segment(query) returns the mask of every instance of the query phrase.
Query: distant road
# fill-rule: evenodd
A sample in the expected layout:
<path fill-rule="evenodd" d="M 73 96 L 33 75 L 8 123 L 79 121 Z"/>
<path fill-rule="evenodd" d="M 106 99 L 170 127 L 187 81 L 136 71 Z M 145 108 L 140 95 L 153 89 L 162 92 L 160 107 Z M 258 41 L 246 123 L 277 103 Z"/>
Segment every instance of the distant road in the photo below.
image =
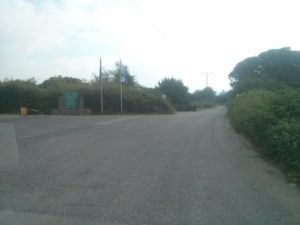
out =
<path fill-rule="evenodd" d="M 171 115 L 113 116 L 31 116 L 27 117 L 9 116 L 0 116 L 0 225 L 39 225 L 43 224 L 76 225 L 239 225 L 300 225 L 300 189 L 291 184 L 287 183 L 280 171 L 265 161 L 252 149 L 250 144 L 234 132 L 230 127 L 225 115 L 226 109 L 222 107 L 208 110 Z"/>

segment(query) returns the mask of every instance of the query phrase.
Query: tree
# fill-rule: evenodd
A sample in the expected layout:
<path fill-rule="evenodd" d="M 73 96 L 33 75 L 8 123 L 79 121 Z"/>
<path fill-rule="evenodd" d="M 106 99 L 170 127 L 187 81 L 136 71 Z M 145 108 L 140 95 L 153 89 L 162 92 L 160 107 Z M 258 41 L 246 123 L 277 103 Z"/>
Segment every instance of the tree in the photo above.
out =
<path fill-rule="evenodd" d="M 284 48 L 280 49 L 275 49 L 264 52 L 259 55 L 260 60 L 261 58 L 263 73 L 271 76 L 272 78 L 276 79 L 285 83 L 289 86 L 298 86 L 299 88 L 300 82 L 300 51 L 291 51 L 290 48 Z"/>
<path fill-rule="evenodd" d="M 50 77 L 50 78 L 46 80 L 42 83 L 41 82 L 40 87 L 46 88 L 47 87 L 58 87 L 74 85 L 78 85 L 83 83 L 80 79 L 71 77 L 63 77 L 60 75 L 58 76 Z"/>
<path fill-rule="evenodd" d="M 135 85 L 135 81 L 134 76 L 130 73 L 127 65 L 122 64 L 123 73 L 125 74 L 125 82 L 127 86 L 133 86 Z M 112 80 L 115 82 L 120 82 L 120 62 L 116 62 L 115 64 L 115 68 L 114 70 L 110 70 L 109 73 L 112 74 Z"/>
<path fill-rule="evenodd" d="M 216 102 L 219 104 L 227 104 L 229 102 L 232 97 L 232 90 L 230 91 L 226 91 L 222 90 L 216 97 Z"/>
<path fill-rule="evenodd" d="M 260 54 L 257 56 L 248 58 L 238 63 L 233 70 L 229 75 L 229 78 L 231 82 L 231 85 L 236 93 L 240 93 L 250 89 L 260 88 L 271 89 L 276 89 L 285 85 L 295 87 L 300 87 L 300 51 L 291 51 L 290 48 L 282 48 L 278 49 L 269 50 Z"/>
<path fill-rule="evenodd" d="M 216 97 L 216 93 L 211 87 L 207 87 L 202 90 L 197 90 L 193 93 L 191 97 L 192 99 L 192 100 L 196 101 L 200 101 L 205 102 L 214 101 Z"/>
<path fill-rule="evenodd" d="M 181 80 L 174 79 L 173 77 L 169 78 L 165 78 L 163 79 L 159 82 L 158 83 L 157 89 L 167 96 L 170 100 L 172 104 L 184 104 L 188 103 L 188 87 L 185 86 Z"/>
<path fill-rule="evenodd" d="M 104 69 L 102 69 L 102 81 L 106 83 L 108 82 L 112 82 L 114 79 L 113 75 L 112 75 L 111 71 Z M 98 85 L 100 81 L 100 78 L 98 74 L 92 73 L 93 79 L 92 77 L 91 83 L 96 84 Z"/>
<path fill-rule="evenodd" d="M 229 75 L 229 79 L 233 88 L 235 88 L 244 80 L 249 78 L 251 79 L 259 77 L 262 73 L 261 69 L 261 63 L 259 57 L 255 57 L 250 57 L 245 59 L 237 64 L 233 70 Z"/>

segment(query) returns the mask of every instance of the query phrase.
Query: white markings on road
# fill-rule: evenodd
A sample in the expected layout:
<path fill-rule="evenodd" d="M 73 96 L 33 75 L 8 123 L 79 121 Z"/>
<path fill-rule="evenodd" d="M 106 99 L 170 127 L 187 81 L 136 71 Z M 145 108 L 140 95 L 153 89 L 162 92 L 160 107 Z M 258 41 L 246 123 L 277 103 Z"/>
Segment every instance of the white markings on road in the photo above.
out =
<path fill-rule="evenodd" d="M 19 161 L 19 156 L 18 145 L 16 137 L 15 130 L 14 126 L 10 124 L 0 124 L 0 166 L 4 166 L 9 164 L 15 162 Z"/>

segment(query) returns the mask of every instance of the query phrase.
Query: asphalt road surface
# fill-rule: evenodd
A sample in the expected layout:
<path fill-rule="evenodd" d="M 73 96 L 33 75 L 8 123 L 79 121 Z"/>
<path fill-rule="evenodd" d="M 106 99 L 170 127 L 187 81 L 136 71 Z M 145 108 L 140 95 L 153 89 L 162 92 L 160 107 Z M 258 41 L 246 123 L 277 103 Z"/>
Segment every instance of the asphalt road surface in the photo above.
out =
<path fill-rule="evenodd" d="M 31 116 L 25 117 L 0 115 L 0 225 L 68 225 L 190 225 L 300 225 L 300 189 L 293 184 L 288 183 L 280 171 L 262 158 L 252 149 L 251 145 L 232 130 L 226 118 L 226 109 L 221 107 L 208 110 L 170 115 L 114 116 Z"/>

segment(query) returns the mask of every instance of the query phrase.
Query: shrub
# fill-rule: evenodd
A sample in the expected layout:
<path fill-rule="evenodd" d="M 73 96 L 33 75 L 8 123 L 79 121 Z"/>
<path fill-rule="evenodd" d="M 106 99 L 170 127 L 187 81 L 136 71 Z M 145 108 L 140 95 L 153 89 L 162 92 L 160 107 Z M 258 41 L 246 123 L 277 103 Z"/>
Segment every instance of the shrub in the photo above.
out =
<path fill-rule="evenodd" d="M 91 109 L 93 113 L 100 113 L 100 89 L 98 84 L 94 83 L 68 83 L 53 85 L 37 85 L 31 80 L 26 81 L 14 80 L 0 82 L 0 113 L 18 113 L 21 106 L 26 106 L 29 110 L 29 112 L 38 113 L 51 113 L 51 110 L 58 107 L 58 97 L 67 91 L 72 91 L 77 92 L 84 97 L 84 101 L 85 107 Z M 156 90 L 152 89 L 123 86 L 123 111 L 129 113 L 172 113 L 173 109 L 169 102 L 162 100 L 161 93 Z M 104 100 L 104 107 L 105 113 L 120 113 L 120 86 L 112 82 L 108 82 L 104 84 L 103 96 Z"/>
<path fill-rule="evenodd" d="M 268 132 L 268 138 L 266 141 L 266 148 L 264 148 L 264 151 L 283 166 L 285 170 L 289 173 L 291 179 L 292 179 L 296 182 L 300 183 L 300 120 L 296 121 L 291 121 L 289 122 L 285 121 L 281 121 L 275 126 L 271 128 Z"/>
<path fill-rule="evenodd" d="M 265 90 L 252 90 L 247 92 L 236 97 L 229 107 L 228 115 L 232 124 L 236 129 L 239 132 L 243 133 L 253 141 L 257 144 L 262 145 L 266 135 L 266 131 L 277 121 L 270 109 L 271 105 L 271 100 L 274 94 L 273 92 Z"/>
<path fill-rule="evenodd" d="M 300 182 L 300 91 L 296 89 L 285 88 L 277 91 L 256 90 L 252 90 L 240 95 L 235 98 L 229 107 L 228 114 L 231 123 L 236 130 L 244 134 L 261 147 L 261 151 L 272 158 L 281 165 L 289 173 L 294 181 Z"/>
<path fill-rule="evenodd" d="M 3 113 L 15 113 L 19 112 L 20 107 L 25 106 L 36 109 L 40 108 L 41 104 L 41 102 L 39 90 L 35 83 L 30 80 L 26 81 L 22 81 L 18 80 L 14 81 L 8 80 L 10 81 L 3 82 L 1 86 L 0 87 L 0 112 Z"/>

